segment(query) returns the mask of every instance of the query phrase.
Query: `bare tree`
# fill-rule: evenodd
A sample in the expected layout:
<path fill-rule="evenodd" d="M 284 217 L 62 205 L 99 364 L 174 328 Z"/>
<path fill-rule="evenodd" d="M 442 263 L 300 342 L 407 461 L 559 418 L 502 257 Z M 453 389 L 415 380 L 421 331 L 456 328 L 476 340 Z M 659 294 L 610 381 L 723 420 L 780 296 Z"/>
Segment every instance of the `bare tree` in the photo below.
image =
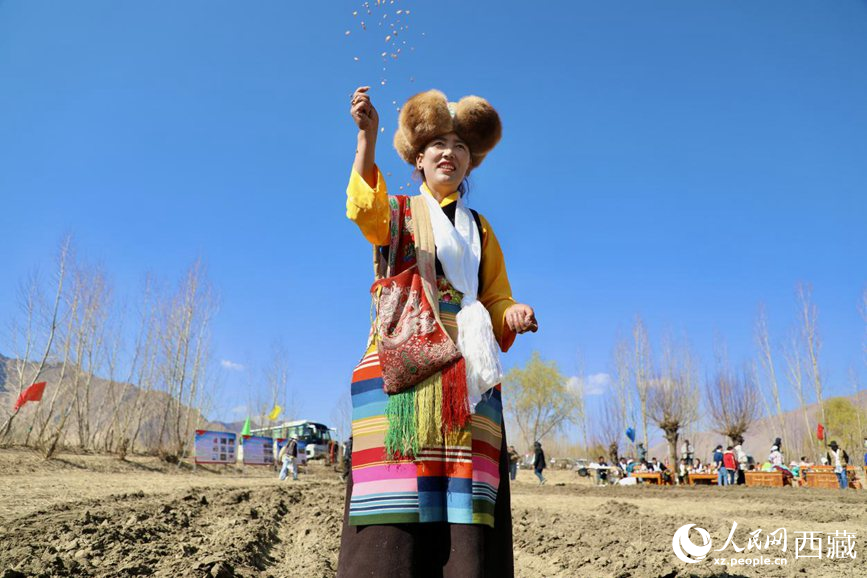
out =
<path fill-rule="evenodd" d="M 189 413 L 197 408 L 202 392 L 208 355 L 208 328 L 215 309 L 215 304 L 200 262 L 196 262 L 188 271 L 174 296 L 169 301 L 164 308 L 160 336 L 160 353 L 157 372 L 165 388 L 165 402 L 161 412 L 158 442 L 160 453 L 169 461 L 180 459 L 188 448 L 192 430 L 192 417 Z"/>
<path fill-rule="evenodd" d="M 775 417 L 775 413 L 771 406 L 771 402 L 768 398 L 768 392 L 765 391 L 762 385 L 762 380 L 761 373 L 759 369 L 759 360 L 752 360 L 747 364 L 749 372 L 750 381 L 756 385 L 757 394 L 761 407 L 761 416 L 767 416 L 771 421 Z M 781 435 L 787 441 L 787 430 L 784 429 Z M 789 443 L 785 442 L 783 446 L 787 447 Z M 781 426 L 778 422 L 777 427 Z"/>
<path fill-rule="evenodd" d="M 806 352 L 809 365 L 810 376 L 812 381 L 823 424 L 827 424 L 823 396 L 823 388 L 822 377 L 819 365 L 819 355 L 821 344 L 817 329 L 818 311 L 816 306 L 812 302 L 812 289 L 810 285 L 799 284 L 797 290 L 801 322 L 802 342 Z"/>
<path fill-rule="evenodd" d="M 152 335 L 151 325 L 152 309 L 149 305 L 152 297 L 149 280 L 145 283 L 143 307 L 135 324 L 134 340 L 131 350 L 127 352 L 124 331 L 125 322 L 129 314 L 126 306 L 113 312 L 112 322 L 106 330 L 105 347 L 105 356 L 109 382 L 105 394 L 106 400 L 97 416 L 97 427 L 100 432 L 102 450 L 108 453 L 117 453 L 119 459 L 124 459 L 129 448 L 129 428 L 135 414 L 141 411 L 140 401 L 144 396 L 143 383 L 139 378 L 137 386 L 133 384 L 137 374 L 147 357 L 148 346 L 153 344 L 146 338 Z M 122 364 L 121 359 L 125 353 L 130 356 Z"/>
<path fill-rule="evenodd" d="M 208 381 L 208 373 L 210 354 L 210 342 L 209 325 L 213 311 L 209 310 L 206 314 L 200 315 L 192 366 L 188 398 L 181 397 L 181 403 L 185 406 L 183 427 L 177 427 L 177 455 L 184 458 L 190 446 L 189 442 L 194 431 L 203 420 L 203 404 L 205 385 Z M 211 303 L 209 294 L 200 302 L 200 306 L 210 309 Z M 177 424 L 180 426 L 180 419 Z"/>
<path fill-rule="evenodd" d="M 649 382 L 648 406 L 650 419 L 661 429 L 668 444 L 670 465 L 673 469 L 677 467 L 677 449 L 680 432 L 690 424 L 698 419 L 698 396 L 691 379 L 679 374 L 669 374 Z"/>
<path fill-rule="evenodd" d="M 652 371 L 652 357 L 649 340 L 646 328 L 640 316 L 636 316 L 635 322 L 633 326 L 633 356 L 634 384 L 639 404 L 644 447 L 649 449 L 648 422 L 649 413 L 648 402 L 648 396 Z"/>
<path fill-rule="evenodd" d="M 764 372 L 769 392 L 774 405 L 777 426 L 783 438 L 784 446 L 791 449 L 790 441 L 788 435 L 783 411 L 780 391 L 767 322 L 764 306 L 760 306 L 755 333 L 756 342 L 759 350 L 759 359 Z"/>
<path fill-rule="evenodd" d="M 35 447 L 45 447 L 45 437 L 49 432 L 49 427 L 52 423 L 56 423 L 55 411 L 63 412 L 70 409 L 69 398 L 70 382 L 69 377 L 74 371 L 74 359 L 75 331 L 80 319 L 81 312 L 80 285 L 71 282 L 71 288 L 64 290 L 63 307 L 59 320 L 59 326 L 56 330 L 58 347 L 54 354 L 55 358 L 60 360 L 58 376 L 47 407 L 41 402 L 34 415 L 33 422 L 29 428 L 25 444 L 29 444 L 31 432 L 36 432 Z"/>
<path fill-rule="evenodd" d="M 757 390 L 754 383 L 750 382 L 747 375 L 738 376 L 725 369 L 721 369 L 714 378 L 706 384 L 709 410 L 716 431 L 730 438 L 733 445 L 741 444 L 744 435 L 759 418 L 761 414 Z"/>
<path fill-rule="evenodd" d="M 587 378 L 583 356 L 579 350 L 576 354 L 576 363 L 577 375 L 574 379 L 570 379 L 567 383 L 572 389 L 575 396 L 579 401 L 575 408 L 575 412 L 572 418 L 573 423 L 577 424 L 581 430 L 583 442 L 586 447 L 591 443 L 588 437 L 588 424 L 585 409 L 585 404 L 587 388 Z"/>
<path fill-rule="evenodd" d="M 44 370 L 53 346 L 57 327 L 59 310 L 64 287 L 68 259 L 71 251 L 71 237 L 66 237 L 61 243 L 58 253 L 56 270 L 54 278 L 55 282 L 54 300 L 50 315 L 48 335 L 41 358 L 33 371 L 28 373 L 27 368 L 31 353 L 36 346 L 35 339 L 36 328 L 34 327 L 37 296 L 37 284 L 33 282 L 27 292 L 26 303 L 27 328 L 24 337 L 25 343 L 23 356 L 19 356 L 16 365 L 18 390 L 16 395 L 20 395 L 24 389 L 38 382 Z M 13 410 L 0 429 L 0 441 L 5 441 L 11 430 L 13 421 L 20 411 L 20 407 Z"/>
<path fill-rule="evenodd" d="M 863 347 L 864 361 L 867 366 L 867 289 L 866 287 L 862 294 L 862 300 L 859 307 L 862 318 L 865 323 L 865 328 L 864 339 L 862 349 Z"/>
<path fill-rule="evenodd" d="M 73 301 L 79 305 L 71 309 L 72 313 L 71 318 L 75 320 L 72 333 L 71 366 L 69 389 L 72 398 L 65 401 L 59 413 L 59 419 L 51 424 L 49 436 L 42 450 L 46 458 L 51 458 L 58 449 L 64 437 L 69 418 L 74 412 L 78 422 L 79 446 L 86 447 L 90 434 L 89 430 L 91 389 L 94 376 L 100 364 L 99 354 L 102 350 L 102 344 L 105 315 L 105 284 L 101 273 L 78 267 L 75 271 L 73 278 Z"/>
<path fill-rule="evenodd" d="M 106 365 L 108 382 L 104 394 L 104 400 L 95 418 L 94 431 L 94 444 L 103 452 L 110 453 L 114 452 L 115 433 L 120 415 L 120 408 L 124 392 L 124 384 L 117 381 L 117 374 L 121 349 L 123 344 L 122 333 L 122 326 L 123 316 L 112 315 L 110 321 L 105 330 L 104 346 L 105 350 L 104 354 Z"/>
<path fill-rule="evenodd" d="M 649 392 L 649 417 L 662 430 L 669 447 L 669 463 L 673 469 L 677 467 L 677 446 L 680 435 L 698 420 L 700 400 L 695 372 L 696 368 L 694 356 L 686 341 L 681 346 L 676 347 L 671 335 L 664 335 L 662 342 L 662 373 L 660 377 L 651 380 Z"/>
<path fill-rule="evenodd" d="M 865 355 L 867 355 L 867 289 L 866 287 L 862 294 L 862 300 L 860 306 L 860 310 L 862 318 L 865 322 L 865 340 L 863 346 Z"/>
<path fill-rule="evenodd" d="M 786 362 L 788 379 L 792 390 L 798 400 L 801 410 L 804 423 L 804 427 L 810 447 L 811 454 L 816 455 L 816 443 L 811 433 L 813 429 L 811 425 L 808 413 L 804 381 L 804 365 L 798 336 L 794 336 L 790 339 L 788 347 L 784 355 Z"/>
<path fill-rule="evenodd" d="M 283 343 L 275 341 L 271 346 L 270 354 L 267 363 L 261 373 L 263 377 L 259 383 L 249 385 L 247 399 L 247 405 L 252 415 L 252 422 L 258 427 L 273 426 L 279 421 L 289 421 L 297 419 L 301 408 L 301 403 L 297 397 L 295 391 L 290 385 L 290 358 L 289 351 Z M 276 406 L 280 406 L 281 410 L 275 418 L 271 419 L 270 415 Z"/>
<path fill-rule="evenodd" d="M 134 450 L 146 416 L 152 413 L 153 405 L 152 393 L 155 389 L 159 371 L 159 335 L 161 331 L 161 323 L 159 315 L 159 304 L 153 280 L 149 275 L 145 282 L 139 314 L 138 329 L 131 362 L 123 388 L 124 393 L 117 409 L 118 421 L 115 446 L 119 459 L 125 459 L 127 453 Z"/>
<path fill-rule="evenodd" d="M 269 395 L 267 388 L 259 386 L 252 382 L 248 382 L 245 388 L 247 391 L 247 397 L 246 412 L 251 421 L 251 427 L 254 429 L 266 426 L 266 416 L 268 412 L 268 399 Z M 250 377 L 245 375 L 244 380 L 250 380 Z"/>
<path fill-rule="evenodd" d="M 11 361 L 11 366 L 14 372 L 16 388 L 19 395 L 32 381 L 30 370 L 34 369 L 34 363 L 29 361 L 30 356 L 35 343 L 40 339 L 43 327 L 40 312 L 44 300 L 42 295 L 39 276 L 34 272 L 19 289 L 20 305 L 25 317 L 24 327 L 20 326 L 17 319 L 13 319 L 11 331 L 14 351 L 20 351 Z M 29 437 L 33 429 L 33 425 L 43 405 L 41 402 L 31 412 L 30 423 L 23 441 L 26 447 L 29 443 Z M 13 441 L 16 433 L 12 423 L 13 414 L 6 423 L 8 429 L 4 429 L 0 438 L 9 441 Z M 23 339 L 23 349 L 19 349 L 18 339 Z"/>
<path fill-rule="evenodd" d="M 102 271 L 95 269 L 84 269 L 76 272 L 76 282 L 82 286 L 81 291 L 83 297 L 84 315 L 78 334 L 78 339 L 84 342 L 81 347 L 83 357 L 77 361 L 83 375 L 74 393 L 73 402 L 76 420 L 79 447 L 86 450 L 90 447 L 94 433 L 90 423 L 93 412 L 92 401 L 93 393 L 91 385 L 94 376 L 104 365 L 103 361 L 105 332 L 111 293 Z"/>
<path fill-rule="evenodd" d="M 600 443 L 608 448 L 608 452 L 612 461 L 616 463 L 620 453 L 620 442 L 621 438 L 624 434 L 625 424 L 620 406 L 620 402 L 615 392 L 609 392 L 604 396 L 602 407 L 597 420 L 598 427 L 596 428 L 598 432 L 597 436 Z"/>
<path fill-rule="evenodd" d="M 675 363 L 669 364 L 669 374 L 675 375 L 684 382 L 683 390 L 694 398 L 689 402 L 691 411 L 688 415 L 690 419 L 685 422 L 683 432 L 690 432 L 701 418 L 700 373 L 700 361 L 692 348 L 685 334 L 682 342 L 676 351 Z"/>
<path fill-rule="evenodd" d="M 283 420 L 291 420 L 295 418 L 294 392 L 290 393 L 289 382 L 289 353 L 284 344 L 276 342 L 271 345 L 271 357 L 265 372 L 265 382 L 268 389 L 268 404 L 272 409 L 279 405 L 282 409 L 281 413 Z M 274 420 L 268 419 L 271 423 L 280 419 L 281 415 L 277 415 Z"/>
<path fill-rule="evenodd" d="M 616 398 L 616 404 L 612 409 L 618 411 L 621 428 L 620 435 L 624 434 L 626 425 L 635 426 L 635 416 L 631 385 L 632 376 L 629 363 L 630 357 L 630 348 L 628 342 L 621 339 L 616 342 L 613 353 L 614 369 L 613 391 Z"/>
<path fill-rule="evenodd" d="M 861 383 L 857 372 L 854 367 L 849 367 L 849 378 L 853 394 L 852 399 L 856 409 L 857 424 L 858 430 L 858 438 L 859 442 L 865 439 L 865 433 L 862 415 L 864 410 L 863 403 L 859 398 L 859 393 L 861 390 Z"/>
<path fill-rule="evenodd" d="M 331 421 L 335 426 L 336 434 L 338 441 L 343 441 L 347 439 L 351 433 L 352 407 L 350 391 L 345 389 L 337 401 L 331 412 L 330 417 Z"/>

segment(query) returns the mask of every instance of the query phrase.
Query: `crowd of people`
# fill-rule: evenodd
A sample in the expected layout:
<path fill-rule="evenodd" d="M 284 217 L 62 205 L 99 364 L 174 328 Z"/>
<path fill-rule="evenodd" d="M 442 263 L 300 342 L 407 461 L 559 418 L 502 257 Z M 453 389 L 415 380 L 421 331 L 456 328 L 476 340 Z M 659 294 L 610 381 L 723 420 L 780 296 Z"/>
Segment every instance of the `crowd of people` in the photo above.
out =
<path fill-rule="evenodd" d="M 706 481 L 708 474 L 714 476 L 709 479 L 720 486 L 745 485 L 747 471 L 781 471 L 792 485 L 803 484 L 803 470 L 818 465 L 833 467 L 840 488 L 845 489 L 850 485 L 850 475 L 847 471 L 850 456 L 834 441 L 829 442 L 827 454 L 816 465 L 804 456 L 787 463 L 784 456 L 781 438 L 776 438 L 770 447 L 766 460 L 758 461 L 743 449 L 743 438 L 737 438 L 734 445 L 718 444 L 705 462 L 696 456 L 694 447 L 688 439 L 681 443 L 678 462 L 674 468 L 668 458 L 661 461 L 655 457 L 647 458 L 647 452 L 642 442 L 635 445 L 635 458 L 620 457 L 609 463 L 605 456 L 600 455 L 588 464 L 575 466 L 581 471 L 585 470 L 598 485 L 616 484 L 629 485 L 641 483 L 643 478 L 634 474 L 649 473 L 659 473 L 664 483 L 683 484 L 689 482 L 691 476 L 701 475 Z M 541 486 L 546 482 L 543 471 L 546 467 L 545 455 L 540 443 L 536 441 L 530 462 Z M 512 480 L 516 479 L 518 469 L 523 459 L 513 446 L 509 446 L 510 476 Z M 867 453 L 865 453 L 865 466 L 867 466 Z"/>

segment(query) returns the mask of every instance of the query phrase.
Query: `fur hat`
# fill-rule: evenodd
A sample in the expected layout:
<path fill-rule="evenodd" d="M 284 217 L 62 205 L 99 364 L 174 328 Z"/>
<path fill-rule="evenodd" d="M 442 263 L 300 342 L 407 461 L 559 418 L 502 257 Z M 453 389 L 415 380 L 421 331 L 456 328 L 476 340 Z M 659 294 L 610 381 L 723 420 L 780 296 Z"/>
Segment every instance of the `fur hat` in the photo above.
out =
<path fill-rule="evenodd" d="M 486 156 L 500 140 L 502 129 L 498 113 L 486 100 L 476 96 L 465 96 L 456 103 L 450 103 L 442 92 L 434 89 L 414 95 L 406 102 L 400 111 L 398 127 L 394 139 L 394 145 L 398 153 L 405 161 L 414 166 L 418 155 L 431 140 L 438 136 L 454 132 L 468 145 L 471 155 L 470 169 L 479 166 Z"/>

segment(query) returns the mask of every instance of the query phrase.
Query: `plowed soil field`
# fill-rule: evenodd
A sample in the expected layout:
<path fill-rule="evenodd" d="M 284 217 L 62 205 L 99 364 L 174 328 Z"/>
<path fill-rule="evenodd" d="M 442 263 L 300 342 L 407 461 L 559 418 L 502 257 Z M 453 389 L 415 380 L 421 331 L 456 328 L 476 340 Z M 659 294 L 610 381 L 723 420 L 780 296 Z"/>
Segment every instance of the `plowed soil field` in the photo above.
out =
<path fill-rule="evenodd" d="M 66 455 L 48 462 L 25 450 L 0 450 L 0 578 L 32 576 L 298 577 L 331 577 L 336 572 L 345 486 L 335 471 L 319 464 L 311 465 L 298 481 L 279 482 L 272 470 L 164 465 L 154 458 L 134 458 L 124 462 L 105 456 Z M 521 471 L 512 489 L 516 575 L 523 578 L 588 576 L 613 577 L 760 576 L 867 577 L 867 492 L 787 488 L 647 487 L 596 487 L 569 471 L 550 472 L 547 485 L 539 487 L 530 472 Z M 690 523 L 708 531 L 714 549 L 699 563 L 684 563 L 674 555 L 672 542 L 676 529 Z M 765 544 L 767 534 L 781 527 L 787 530 L 787 546 Z M 815 532 L 816 542 L 797 544 L 804 532 Z M 700 536 L 693 529 L 690 542 L 701 544 Z M 750 565 L 730 563 L 732 559 L 751 559 Z M 735 522 L 734 543 L 725 544 Z M 843 542 L 852 544 L 852 550 L 841 552 Z M 856 537 L 839 539 L 843 531 Z M 751 538 L 761 546 L 749 548 Z M 726 566 L 714 562 L 724 557 Z"/>

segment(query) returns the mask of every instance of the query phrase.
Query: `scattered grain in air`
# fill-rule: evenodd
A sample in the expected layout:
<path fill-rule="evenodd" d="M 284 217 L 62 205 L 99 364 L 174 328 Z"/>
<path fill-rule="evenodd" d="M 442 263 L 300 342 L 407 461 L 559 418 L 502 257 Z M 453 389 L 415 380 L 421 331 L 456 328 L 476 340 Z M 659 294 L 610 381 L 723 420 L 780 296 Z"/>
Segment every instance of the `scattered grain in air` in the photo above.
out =
<path fill-rule="evenodd" d="M 392 38 L 391 35 L 387 35 L 385 39 L 385 42 L 389 42 L 391 39 Z"/>
<path fill-rule="evenodd" d="M 365 21 L 361 21 L 361 26 L 363 30 L 366 30 L 366 26 L 364 22 Z"/>
<path fill-rule="evenodd" d="M 345 31 L 345 36 L 349 36 L 350 35 L 350 31 L 348 30 Z"/>
<path fill-rule="evenodd" d="M 398 9 L 396 12 L 396 14 L 402 14 L 403 10 Z"/>
<path fill-rule="evenodd" d="M 410 10 L 406 10 L 405 13 L 407 15 L 411 14 L 410 13 Z"/>
<path fill-rule="evenodd" d="M 352 15 L 355 17 L 357 16 L 358 12 L 359 11 L 353 11 Z"/>
<path fill-rule="evenodd" d="M 386 80 L 382 80 L 381 83 L 382 86 L 386 85 Z"/>
<path fill-rule="evenodd" d="M 355 62 L 359 61 L 359 57 L 355 56 L 357 57 L 353 57 Z"/>
<path fill-rule="evenodd" d="M 382 58 L 386 57 L 387 53 L 388 52 L 382 52 L 381 55 L 381 57 L 384 57 Z"/>
<path fill-rule="evenodd" d="M 391 172 L 387 172 L 386 176 L 391 176 L 392 174 Z M 384 128 L 383 129 L 384 131 Z"/>
<path fill-rule="evenodd" d="M 383 131 L 384 133 L 385 128 L 383 127 L 382 126 L 380 130 L 382 134 Z"/>
<path fill-rule="evenodd" d="M 387 14 L 383 14 L 383 19 L 386 19 L 387 18 Z"/>

